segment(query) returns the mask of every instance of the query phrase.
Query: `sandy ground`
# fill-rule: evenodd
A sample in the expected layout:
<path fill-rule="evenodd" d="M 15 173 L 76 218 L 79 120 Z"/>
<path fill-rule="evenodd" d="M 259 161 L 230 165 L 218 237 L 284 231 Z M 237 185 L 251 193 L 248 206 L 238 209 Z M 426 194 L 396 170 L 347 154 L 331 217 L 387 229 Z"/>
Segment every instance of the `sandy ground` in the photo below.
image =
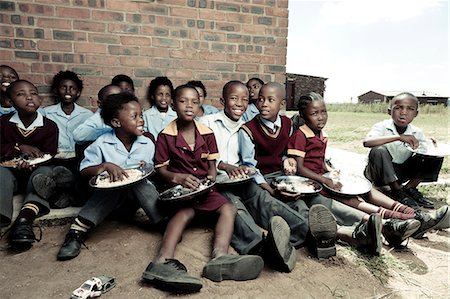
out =
<path fill-rule="evenodd" d="M 306 249 L 299 249 L 296 267 L 292 273 L 280 273 L 266 267 L 259 277 L 253 281 L 241 282 L 227 281 L 216 283 L 202 278 L 203 289 L 198 293 L 184 296 L 195 298 L 369 298 L 450 298 L 449 277 L 450 251 L 449 247 L 450 231 L 444 230 L 437 232 L 429 233 L 428 238 L 421 240 L 410 240 L 407 250 L 394 251 L 384 247 L 382 256 L 374 258 L 362 255 L 344 246 L 338 245 L 338 256 L 325 260 L 318 260 L 309 256 Z M 90 249 L 83 249 L 79 257 L 70 261 L 62 262 L 56 261 L 56 255 L 69 225 L 43 226 L 43 240 L 35 244 L 31 250 L 20 253 L 8 252 L 6 239 L 0 240 L 1 275 L 0 284 L 1 298 L 69 298 L 72 291 L 87 279 L 96 275 L 107 275 L 116 277 L 117 286 L 109 292 L 102 295 L 102 298 L 157 298 L 174 296 L 142 282 L 140 276 L 157 250 L 162 236 L 160 232 L 152 230 L 141 223 L 126 223 L 109 220 L 93 231 L 86 243 Z M 177 250 L 177 258 L 185 264 L 192 275 L 200 276 L 203 265 L 207 262 L 211 247 L 212 229 L 194 227 L 188 229 Z"/>

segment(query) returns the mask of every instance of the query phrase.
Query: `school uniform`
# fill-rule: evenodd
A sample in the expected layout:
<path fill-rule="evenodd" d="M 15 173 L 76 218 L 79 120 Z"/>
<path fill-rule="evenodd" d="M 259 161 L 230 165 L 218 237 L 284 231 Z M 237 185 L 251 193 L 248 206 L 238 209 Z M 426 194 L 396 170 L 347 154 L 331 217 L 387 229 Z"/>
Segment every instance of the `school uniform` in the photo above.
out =
<path fill-rule="evenodd" d="M 8 114 L 12 112 L 14 112 L 17 110 L 13 107 L 6 107 L 0 106 L 0 116 Z"/>
<path fill-rule="evenodd" d="M 203 179 L 207 177 L 209 166 L 209 161 L 218 159 L 219 155 L 216 142 L 213 131 L 209 128 L 198 122 L 194 121 L 196 129 L 195 136 L 196 136 L 194 148 L 192 150 L 180 133 L 179 135 L 176 121 L 174 119 L 159 135 L 156 143 L 155 168 L 167 167 L 168 171 L 179 173 L 191 174 L 199 179 Z M 216 210 L 229 201 L 213 188 L 205 196 L 204 200 L 192 203 L 192 208 L 204 211 L 212 211 Z"/>
<path fill-rule="evenodd" d="M 303 165 L 307 168 L 318 174 L 323 174 L 326 172 L 325 161 L 325 155 L 328 139 L 327 134 L 322 129 L 317 136 L 306 124 L 302 124 L 289 139 L 287 146 L 287 152 L 289 156 L 298 157 L 303 158 Z M 361 222 L 366 213 L 352 207 L 348 206 L 341 202 L 328 197 L 328 193 L 322 191 L 322 195 L 309 196 L 304 198 L 303 201 L 310 207 L 315 204 L 322 204 L 328 208 L 335 217 L 337 224 L 341 226 L 354 226 Z M 290 204 L 291 207 L 296 209 L 297 201 Z"/>
<path fill-rule="evenodd" d="M 44 117 L 38 112 L 35 120 L 27 127 L 22 123 L 17 112 L 14 112 L 0 117 L 0 156 L 2 160 L 9 160 L 21 154 L 16 145 L 26 144 L 34 146 L 41 150 L 41 152 L 53 155 L 57 153 L 58 137 L 58 127 L 54 122 Z M 0 166 L 0 177 L 2 181 L 2 186 L 0 189 L 0 226 L 10 225 L 13 208 L 12 204 L 13 194 L 22 189 L 26 189 L 25 203 L 32 202 L 40 205 L 40 215 L 45 214 L 49 212 L 49 203 L 40 197 L 35 192 L 31 182 L 33 177 L 40 173 L 47 173 L 50 167 L 44 166 L 39 166 L 30 174 L 27 172 Z"/>
<path fill-rule="evenodd" d="M 178 117 L 176 113 L 170 106 L 167 112 L 163 114 L 159 111 L 155 105 L 143 113 L 144 125 L 145 131 L 150 133 L 156 138 L 161 131 L 172 121 Z"/>
<path fill-rule="evenodd" d="M 70 115 L 65 114 L 60 103 L 54 105 L 43 108 L 43 115 L 52 120 L 58 125 L 59 131 L 59 137 L 58 152 L 75 152 L 75 142 L 73 133 L 75 129 L 91 116 L 94 114 L 89 110 L 74 103 L 74 109 Z"/>
<path fill-rule="evenodd" d="M 204 113 L 203 116 L 204 116 L 217 113 L 218 111 L 219 113 L 219 108 L 218 110 L 215 106 L 209 105 L 202 105 L 201 108 L 202 109 Z"/>
<path fill-rule="evenodd" d="M 255 103 L 250 103 L 247 108 L 242 117 L 242 120 L 246 122 L 250 121 L 251 120 L 257 115 L 259 114 L 259 112 L 258 108 L 257 108 Z"/>
<path fill-rule="evenodd" d="M 199 121 L 211 129 L 212 129 L 216 138 L 220 157 L 217 161 L 217 166 L 221 162 L 233 165 L 238 166 L 240 161 L 239 155 L 238 132 L 241 126 L 244 122 L 242 119 L 234 121 L 227 117 L 223 110 L 215 114 L 208 115 L 201 117 Z M 235 194 L 232 189 L 243 187 L 241 186 L 231 187 L 224 190 L 220 189 L 219 192 L 230 200 L 238 211 L 236 216 L 231 244 L 236 251 L 240 254 L 248 254 L 254 248 L 263 241 L 261 229 L 255 222 L 243 203 L 240 197 Z"/>
<path fill-rule="evenodd" d="M 98 108 L 96 112 L 88 118 L 76 128 L 73 132 L 74 141 L 77 143 L 83 143 L 87 142 L 94 141 L 100 136 L 108 132 L 112 132 L 113 128 L 105 124 L 100 114 L 102 108 Z"/>
<path fill-rule="evenodd" d="M 413 154 L 402 141 L 395 141 L 380 146 L 374 147 L 369 151 L 368 162 L 364 174 L 370 180 L 377 186 L 382 186 L 387 185 L 395 181 L 402 183 L 413 178 L 421 178 L 423 182 L 430 182 L 437 181 L 438 177 L 443 161 L 443 157 L 433 157 Z M 399 134 L 392 119 L 388 119 L 374 125 L 366 136 L 366 139 L 390 136 L 398 136 Z M 412 135 L 422 144 L 426 143 L 427 141 L 422 131 L 414 125 L 409 124 L 406 129 L 403 135 Z"/>
<path fill-rule="evenodd" d="M 149 180 L 145 179 L 139 183 L 127 187 L 110 190 L 95 190 L 81 210 L 79 216 L 91 222 L 92 224 L 97 225 L 103 221 L 103 219 L 116 210 L 136 210 L 140 205 L 149 218 L 150 222 L 154 224 L 160 222 L 164 217 L 161 213 L 157 204 L 157 200 L 159 195 L 154 186 Z M 138 164 L 141 160 L 152 165 L 155 148 L 153 141 L 148 136 L 138 136 L 129 152 L 123 144 L 112 131 L 102 135 L 84 151 L 84 157 L 80 165 L 80 171 L 86 168 L 99 165 L 105 162 L 110 162 L 124 168 Z"/>

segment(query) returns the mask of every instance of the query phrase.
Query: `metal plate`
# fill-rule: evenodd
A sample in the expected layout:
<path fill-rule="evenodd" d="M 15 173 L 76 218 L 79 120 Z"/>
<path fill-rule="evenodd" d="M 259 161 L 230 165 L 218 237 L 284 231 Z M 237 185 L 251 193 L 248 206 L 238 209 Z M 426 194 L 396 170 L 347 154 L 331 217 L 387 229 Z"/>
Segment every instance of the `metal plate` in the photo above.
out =
<path fill-rule="evenodd" d="M 250 181 L 256 173 L 256 171 L 254 168 L 250 168 L 248 173 L 246 176 L 234 178 L 230 178 L 226 172 L 224 171 L 219 171 L 217 174 L 216 179 L 216 183 L 219 185 L 236 185 L 244 183 Z"/>
<path fill-rule="evenodd" d="M 272 184 L 277 190 L 287 192 L 292 194 L 305 195 L 309 195 L 319 193 L 322 189 L 322 185 L 315 181 L 308 178 L 303 177 L 299 176 L 280 176 L 273 179 Z"/>
<path fill-rule="evenodd" d="M 29 163 L 31 165 L 38 165 L 46 162 L 52 159 L 54 157 L 53 156 L 49 154 L 45 154 L 41 157 L 35 158 L 24 158 L 20 157 L 5 161 L 1 162 L 0 166 L 11 168 L 16 168 L 18 165 L 20 161 L 25 161 Z"/>
<path fill-rule="evenodd" d="M 76 154 L 74 150 L 73 152 L 59 152 L 53 157 L 56 159 L 60 159 L 64 160 L 68 159 L 72 159 L 76 158 Z"/>
<path fill-rule="evenodd" d="M 346 196 L 355 196 L 365 194 L 369 192 L 372 188 L 371 182 L 364 177 L 360 175 L 348 173 L 343 173 L 329 172 L 323 175 L 324 177 L 329 178 L 335 181 L 339 181 L 342 185 L 342 189 L 338 190 L 333 189 L 324 184 L 324 187 L 328 190 L 336 194 Z"/>
<path fill-rule="evenodd" d="M 431 141 L 429 141 L 425 143 L 421 143 L 417 149 L 413 149 L 411 146 L 407 145 L 406 146 L 407 149 L 412 152 L 423 155 L 430 156 L 441 157 L 446 156 L 450 156 L 450 144 L 447 144 L 439 142 L 434 143 Z"/>
<path fill-rule="evenodd" d="M 133 179 L 127 178 L 121 181 L 110 182 L 109 174 L 105 171 L 97 176 L 92 177 L 89 181 L 89 185 L 94 188 L 101 189 L 110 189 L 126 187 L 139 182 L 147 178 L 154 172 L 154 168 L 152 164 L 146 164 L 142 165 L 133 165 L 123 169 L 128 172 L 133 173 Z"/>
<path fill-rule="evenodd" d="M 165 202 L 172 202 L 187 201 L 192 199 L 209 191 L 216 183 L 211 181 L 207 180 L 202 183 L 198 189 L 194 190 L 181 186 L 183 185 L 178 185 L 166 190 L 160 194 L 159 200 Z"/>

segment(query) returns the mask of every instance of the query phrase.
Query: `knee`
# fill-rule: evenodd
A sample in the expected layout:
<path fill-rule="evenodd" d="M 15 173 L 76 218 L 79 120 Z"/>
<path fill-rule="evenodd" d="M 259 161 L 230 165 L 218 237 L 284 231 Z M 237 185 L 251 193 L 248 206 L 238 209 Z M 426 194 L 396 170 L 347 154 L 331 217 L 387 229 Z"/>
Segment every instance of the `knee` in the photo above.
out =
<path fill-rule="evenodd" d="M 372 148 L 369 153 L 369 160 L 376 160 L 383 159 L 389 156 L 389 153 L 386 147 L 382 146 L 379 146 Z"/>

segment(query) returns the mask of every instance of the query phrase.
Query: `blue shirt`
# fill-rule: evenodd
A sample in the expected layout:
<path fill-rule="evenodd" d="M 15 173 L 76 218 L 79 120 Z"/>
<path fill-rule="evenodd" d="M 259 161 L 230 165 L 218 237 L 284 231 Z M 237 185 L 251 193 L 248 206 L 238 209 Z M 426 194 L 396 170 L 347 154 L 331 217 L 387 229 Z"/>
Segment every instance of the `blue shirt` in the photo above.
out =
<path fill-rule="evenodd" d="M 97 140 L 87 147 L 84 153 L 85 158 L 81 162 L 80 167 L 80 171 L 88 167 L 100 165 L 105 162 L 111 162 L 123 168 L 139 164 L 140 160 L 153 165 L 153 159 L 155 152 L 155 146 L 152 140 L 142 135 L 137 137 L 129 152 L 117 137 L 114 131 L 111 131 L 100 136 Z"/>
<path fill-rule="evenodd" d="M 239 148 L 239 152 L 241 160 L 240 164 L 255 168 L 258 170 L 254 177 L 255 182 L 258 184 L 266 183 L 266 181 L 261 173 L 257 168 L 257 161 L 255 158 L 255 145 L 251 139 L 247 132 L 240 128 L 238 135 Z M 274 122 L 261 118 L 262 123 L 269 128 L 273 130 L 281 127 L 281 118 L 278 113 L 277 118 Z M 292 134 L 292 127 L 291 132 Z"/>
<path fill-rule="evenodd" d="M 13 107 L 11 107 L 9 108 L 0 106 L 0 116 L 7 114 L 10 114 L 8 113 L 13 112 L 17 110 Z"/>
<path fill-rule="evenodd" d="M 202 107 L 204 114 L 203 113 L 204 117 L 206 115 L 214 114 L 218 112 L 220 112 L 218 111 L 220 110 L 215 107 L 211 105 L 202 105 Z"/>
<path fill-rule="evenodd" d="M 154 106 L 147 110 L 143 114 L 144 123 L 144 127 L 145 131 L 150 133 L 157 139 L 158 134 L 172 121 L 177 118 L 176 112 L 169 106 L 167 113 L 164 115 Z"/>
<path fill-rule="evenodd" d="M 75 129 L 94 113 L 89 110 L 74 103 L 74 109 L 70 115 L 66 115 L 62 109 L 60 103 L 53 105 L 49 106 L 42 109 L 42 114 L 48 118 L 52 120 L 57 124 L 59 131 L 59 135 L 58 152 L 75 152 L 75 142 L 73 133 Z"/>
<path fill-rule="evenodd" d="M 259 111 L 255 104 L 256 103 L 253 103 L 249 104 L 246 110 L 242 116 L 242 120 L 246 122 L 252 120 L 255 116 L 259 114 Z"/>
<path fill-rule="evenodd" d="M 97 140 L 97 138 L 105 133 L 112 131 L 112 127 L 106 125 L 101 117 L 100 113 L 101 109 L 99 107 L 96 112 L 76 128 L 73 132 L 75 142 L 80 143 Z"/>

